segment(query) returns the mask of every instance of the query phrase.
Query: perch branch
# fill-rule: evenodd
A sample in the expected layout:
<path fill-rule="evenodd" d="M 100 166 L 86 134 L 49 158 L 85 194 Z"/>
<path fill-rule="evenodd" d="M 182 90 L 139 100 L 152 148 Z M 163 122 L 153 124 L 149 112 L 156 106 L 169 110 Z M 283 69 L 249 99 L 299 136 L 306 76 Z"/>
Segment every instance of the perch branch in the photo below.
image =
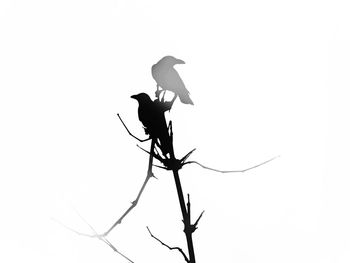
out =
<path fill-rule="evenodd" d="M 168 248 L 170 250 L 177 250 L 181 253 L 185 260 L 185 261 L 189 263 L 190 262 L 188 258 L 181 248 L 179 247 L 171 247 L 163 242 L 159 239 L 153 235 L 148 226 L 147 225 L 147 229 L 152 238 L 156 239 L 159 242 L 164 246 Z"/>
<path fill-rule="evenodd" d="M 183 165 L 190 164 L 196 164 L 200 166 L 205 169 L 221 173 L 242 173 L 253 169 L 263 165 L 270 162 L 279 157 L 280 156 L 277 156 L 270 159 L 259 164 L 245 169 L 239 170 L 220 170 L 208 167 L 196 161 L 189 161 L 184 163 Z"/>

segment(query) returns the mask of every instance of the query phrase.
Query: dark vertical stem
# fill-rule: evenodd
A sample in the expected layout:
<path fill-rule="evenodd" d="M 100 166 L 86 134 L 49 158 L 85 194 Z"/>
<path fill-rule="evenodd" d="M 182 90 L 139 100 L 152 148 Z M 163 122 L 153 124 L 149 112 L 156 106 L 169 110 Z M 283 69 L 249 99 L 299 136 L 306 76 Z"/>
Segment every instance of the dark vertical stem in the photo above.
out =
<path fill-rule="evenodd" d="M 189 263 L 195 263 L 195 257 L 193 243 L 192 237 L 192 233 L 190 230 L 190 223 L 191 225 L 190 219 L 187 213 L 183 193 L 179 176 L 178 172 L 179 171 L 174 169 L 173 172 L 174 177 L 178 196 L 184 223 L 185 227 L 184 231 L 186 236 L 187 243 L 189 255 Z"/>
<path fill-rule="evenodd" d="M 188 249 L 189 257 L 189 263 L 195 263 L 195 256 L 192 237 L 192 232 L 190 229 L 190 217 L 186 209 L 186 206 L 183 193 L 180 179 L 178 171 L 178 169 L 173 169 L 173 173 L 179 201 L 182 214 L 184 226 L 184 230 L 186 237 Z M 175 162 L 176 160 L 172 143 L 172 128 L 170 131 L 172 150 L 171 148 L 170 156 L 171 160 Z"/>
<path fill-rule="evenodd" d="M 186 211 L 186 206 L 184 198 L 180 179 L 178 171 L 178 168 L 173 168 L 173 173 L 179 201 L 183 219 L 184 227 L 184 232 L 186 237 L 188 249 L 189 256 L 189 260 L 188 263 L 195 263 L 195 256 L 193 244 L 191 227 L 190 216 L 187 210 Z M 175 157 L 173 143 L 173 136 L 172 123 L 170 120 L 169 125 L 167 128 L 169 132 L 170 152 L 169 150 L 170 156 L 170 162 L 174 164 L 178 161 Z M 177 96 L 178 95 L 176 95 L 170 104 L 169 109 L 169 111 L 171 107 L 175 100 Z"/>

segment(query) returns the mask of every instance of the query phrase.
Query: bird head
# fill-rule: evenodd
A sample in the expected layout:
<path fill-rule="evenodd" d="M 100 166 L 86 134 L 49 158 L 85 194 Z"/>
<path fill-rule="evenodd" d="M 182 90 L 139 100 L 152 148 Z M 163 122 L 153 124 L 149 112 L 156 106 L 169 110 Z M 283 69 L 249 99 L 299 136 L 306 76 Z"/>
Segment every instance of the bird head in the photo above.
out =
<path fill-rule="evenodd" d="M 170 66 L 173 66 L 177 64 L 184 64 L 186 63 L 182 60 L 176 58 L 172 56 L 166 56 L 164 57 L 159 61 Z"/>
<path fill-rule="evenodd" d="M 145 93 L 138 93 L 140 94 L 132 95 L 131 98 L 135 99 L 139 102 L 144 102 L 151 101 L 150 97 Z"/>

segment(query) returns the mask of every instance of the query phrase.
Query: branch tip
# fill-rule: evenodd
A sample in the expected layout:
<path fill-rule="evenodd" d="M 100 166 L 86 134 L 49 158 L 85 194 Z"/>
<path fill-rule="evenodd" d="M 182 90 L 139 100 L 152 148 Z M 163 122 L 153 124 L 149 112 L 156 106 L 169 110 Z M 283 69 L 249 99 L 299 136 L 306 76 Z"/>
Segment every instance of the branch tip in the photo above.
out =
<path fill-rule="evenodd" d="M 203 214 L 205 210 L 203 210 L 198 218 L 194 224 L 195 228 L 196 227 Z"/>
<path fill-rule="evenodd" d="M 180 161 L 181 163 L 185 162 L 188 158 L 196 149 L 195 147 L 194 149 L 187 153 Z"/>
<path fill-rule="evenodd" d="M 158 241 L 160 243 L 164 246 L 168 248 L 170 250 L 178 250 L 182 255 L 187 263 L 190 263 L 190 261 L 186 255 L 180 247 L 171 247 L 152 234 L 152 233 L 148 226 L 146 226 L 147 229 L 151 237 Z"/>
<path fill-rule="evenodd" d="M 117 115 L 119 119 L 122 123 L 124 127 L 127 131 L 129 135 L 136 139 L 140 142 L 144 142 L 149 140 L 151 139 L 150 137 L 142 140 L 143 139 L 140 139 L 131 133 L 130 131 L 122 119 L 119 113 L 117 113 Z"/>
<path fill-rule="evenodd" d="M 253 169 L 268 163 L 281 156 L 276 156 L 272 158 L 257 165 L 255 165 L 251 167 L 245 169 L 239 170 L 222 170 L 211 168 L 200 163 L 196 161 L 190 161 L 183 163 L 183 165 L 190 164 L 196 164 L 205 169 L 220 173 L 243 173 L 245 172 Z"/>

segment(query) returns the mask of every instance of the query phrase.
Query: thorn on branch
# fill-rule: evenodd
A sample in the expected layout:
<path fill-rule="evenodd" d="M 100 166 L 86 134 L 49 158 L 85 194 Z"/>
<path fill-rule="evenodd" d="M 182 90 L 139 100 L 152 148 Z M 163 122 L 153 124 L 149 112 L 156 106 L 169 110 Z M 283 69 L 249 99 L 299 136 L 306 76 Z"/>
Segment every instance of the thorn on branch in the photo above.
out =
<path fill-rule="evenodd" d="M 180 160 L 182 164 L 186 161 L 191 154 L 197 149 L 195 148 L 188 153 L 182 158 Z"/>
<path fill-rule="evenodd" d="M 196 221 L 193 225 L 194 229 L 194 232 L 197 228 L 197 224 L 198 226 L 199 221 L 201 218 L 204 212 L 204 210 L 203 210 L 200 215 Z"/>
<path fill-rule="evenodd" d="M 150 172 L 149 176 L 150 178 L 154 178 L 158 180 L 158 179 L 154 174 L 153 172 Z"/>
<path fill-rule="evenodd" d="M 184 252 L 180 247 L 170 247 L 170 246 L 166 244 L 158 238 L 153 235 L 148 226 L 147 225 L 147 229 L 152 238 L 153 238 L 163 245 L 164 246 L 168 248 L 170 250 L 178 250 L 182 255 L 187 263 L 191 263 L 190 262 L 188 258 Z"/>

